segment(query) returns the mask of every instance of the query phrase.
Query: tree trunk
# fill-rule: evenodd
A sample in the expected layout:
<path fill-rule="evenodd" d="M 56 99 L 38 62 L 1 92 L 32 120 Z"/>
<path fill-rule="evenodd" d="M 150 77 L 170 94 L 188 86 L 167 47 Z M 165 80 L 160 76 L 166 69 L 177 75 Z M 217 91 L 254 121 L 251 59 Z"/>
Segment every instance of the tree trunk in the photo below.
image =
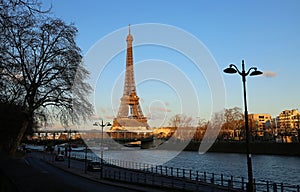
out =
<path fill-rule="evenodd" d="M 8 149 L 8 154 L 11 155 L 15 155 L 15 153 L 17 150 L 18 146 L 19 146 L 22 139 L 24 135 L 24 134 L 26 131 L 29 123 L 28 119 L 27 120 L 26 117 L 22 123 L 21 125 L 20 123 L 20 127 L 19 131 L 14 140 L 12 140 Z"/>
<path fill-rule="evenodd" d="M 27 128 L 29 123 L 30 117 L 27 113 L 23 111 L 21 107 L 12 104 L 4 103 L 0 103 L 0 148 L 1 152 L 12 155 L 14 155 L 20 143 Z"/>

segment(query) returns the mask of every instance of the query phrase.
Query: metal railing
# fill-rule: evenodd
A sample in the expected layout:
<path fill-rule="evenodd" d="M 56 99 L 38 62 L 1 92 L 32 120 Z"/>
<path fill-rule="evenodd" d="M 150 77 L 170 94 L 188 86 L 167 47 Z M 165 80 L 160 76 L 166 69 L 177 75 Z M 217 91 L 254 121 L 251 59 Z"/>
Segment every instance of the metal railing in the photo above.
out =
<path fill-rule="evenodd" d="M 217 174 L 204 171 L 202 172 L 195 170 L 181 168 L 177 168 L 160 165 L 156 165 L 145 163 L 139 162 L 127 161 L 116 159 L 104 158 L 105 165 L 116 166 L 136 171 L 133 177 L 133 173 L 127 175 L 126 172 L 118 170 L 104 170 L 104 177 L 108 179 L 116 179 L 122 181 L 155 185 L 162 187 L 170 187 L 186 189 L 191 190 L 198 190 L 200 185 L 205 185 L 211 188 L 216 188 L 227 189 L 231 191 L 245 191 L 247 187 L 247 180 L 243 177 L 235 177 L 221 174 Z M 300 192 L 300 185 L 292 185 L 284 183 L 277 183 L 269 181 L 261 180 L 254 180 L 254 188 L 257 192 L 261 191 L 272 192 L 283 191 Z M 75 153 L 71 153 L 71 158 L 79 160 L 85 160 L 85 154 Z M 90 161 L 100 161 L 99 157 L 92 154 L 88 153 L 86 159 Z M 169 179 L 162 179 L 162 177 L 167 178 Z M 175 182 L 179 180 L 181 182 Z"/>

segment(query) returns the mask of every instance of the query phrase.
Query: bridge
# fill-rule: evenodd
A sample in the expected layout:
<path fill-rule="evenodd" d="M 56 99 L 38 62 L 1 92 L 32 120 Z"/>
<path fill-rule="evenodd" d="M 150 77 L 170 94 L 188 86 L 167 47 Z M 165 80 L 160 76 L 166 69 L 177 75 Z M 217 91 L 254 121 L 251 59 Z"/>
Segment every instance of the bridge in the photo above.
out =
<path fill-rule="evenodd" d="M 147 145 L 153 141 L 153 132 L 150 130 L 137 130 L 133 131 L 119 130 L 107 130 L 103 131 L 103 138 L 102 136 L 102 131 L 94 129 L 88 130 L 73 129 L 67 130 L 56 130 L 45 129 L 41 130 L 35 131 L 33 137 L 32 135 L 32 140 L 36 140 L 65 141 L 78 139 L 97 140 L 99 143 L 102 138 L 104 142 L 106 142 L 111 139 L 121 144 L 128 146 L 132 145 L 139 146 L 143 146 Z"/>

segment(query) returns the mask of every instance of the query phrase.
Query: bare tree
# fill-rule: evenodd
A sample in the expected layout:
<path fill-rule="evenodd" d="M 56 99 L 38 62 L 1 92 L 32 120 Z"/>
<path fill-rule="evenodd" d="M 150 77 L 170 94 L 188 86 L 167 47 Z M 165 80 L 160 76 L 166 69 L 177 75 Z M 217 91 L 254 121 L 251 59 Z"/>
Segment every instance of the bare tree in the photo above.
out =
<path fill-rule="evenodd" d="M 92 105 L 87 101 L 87 96 L 91 91 L 91 87 L 84 81 L 88 77 L 88 73 L 81 62 L 82 60 L 81 50 L 76 44 L 75 39 L 77 32 L 76 27 L 71 24 L 69 25 L 59 19 L 53 18 L 48 12 L 40 11 L 40 5 L 37 1 L 31 0 L 24 1 L 20 0 L 1 0 L 0 25 L 1 30 L 0 35 L 0 102 L 19 106 L 27 114 L 26 122 L 22 124 L 15 141 L 15 146 L 19 143 L 24 134 L 27 129 L 32 127 L 33 123 L 36 119 L 41 117 L 45 120 L 51 118 L 60 119 L 61 123 L 65 125 L 71 122 L 76 122 L 89 116 L 92 114 Z"/>
<path fill-rule="evenodd" d="M 192 117 L 189 117 L 184 114 L 178 114 L 176 115 L 175 115 L 170 119 L 169 124 L 170 126 L 175 128 L 176 130 L 174 134 L 172 135 L 176 138 L 181 140 L 185 140 L 187 141 L 192 139 L 195 133 L 196 129 L 195 127 L 192 127 L 192 123 L 193 121 Z"/>
<path fill-rule="evenodd" d="M 242 108 L 234 107 L 235 108 L 225 109 L 224 112 L 224 120 L 223 124 L 221 128 L 220 137 L 220 139 L 229 139 L 233 137 L 237 137 L 237 135 L 241 136 L 240 135 L 242 131 L 241 130 L 244 124 L 244 115 L 241 109 Z"/>
<path fill-rule="evenodd" d="M 175 128 L 182 127 L 187 127 L 191 126 L 193 120 L 192 117 L 189 117 L 183 114 L 178 114 L 174 115 L 174 116 L 170 118 L 169 125 L 172 127 L 177 127 Z"/>
<path fill-rule="evenodd" d="M 222 129 L 229 130 L 234 130 L 239 128 L 243 125 L 244 115 L 241 108 L 235 107 L 234 108 L 226 109 L 225 108 L 224 115 L 224 121 L 225 121 L 223 126 Z"/>
<path fill-rule="evenodd" d="M 193 139 L 196 141 L 201 141 L 203 138 L 206 131 L 208 127 L 209 121 L 208 121 L 204 119 L 200 118 L 198 121 L 198 123 L 196 131 Z"/>

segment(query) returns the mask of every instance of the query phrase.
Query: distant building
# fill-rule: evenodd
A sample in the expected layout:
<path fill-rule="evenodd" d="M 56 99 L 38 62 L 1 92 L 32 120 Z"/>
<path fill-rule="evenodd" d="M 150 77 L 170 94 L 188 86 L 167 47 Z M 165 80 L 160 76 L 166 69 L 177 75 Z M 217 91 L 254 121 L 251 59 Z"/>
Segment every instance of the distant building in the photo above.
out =
<path fill-rule="evenodd" d="M 278 117 L 279 124 L 277 125 L 279 129 L 279 132 L 290 133 L 297 132 L 297 128 L 298 130 L 300 127 L 300 114 L 298 110 L 297 109 L 294 109 L 290 110 L 285 110 L 280 113 Z"/>
<path fill-rule="evenodd" d="M 249 114 L 248 116 L 249 124 L 249 128 L 253 136 L 254 135 L 262 137 L 266 134 L 264 133 L 271 133 L 272 131 L 272 119 L 271 115 L 267 114 Z"/>

